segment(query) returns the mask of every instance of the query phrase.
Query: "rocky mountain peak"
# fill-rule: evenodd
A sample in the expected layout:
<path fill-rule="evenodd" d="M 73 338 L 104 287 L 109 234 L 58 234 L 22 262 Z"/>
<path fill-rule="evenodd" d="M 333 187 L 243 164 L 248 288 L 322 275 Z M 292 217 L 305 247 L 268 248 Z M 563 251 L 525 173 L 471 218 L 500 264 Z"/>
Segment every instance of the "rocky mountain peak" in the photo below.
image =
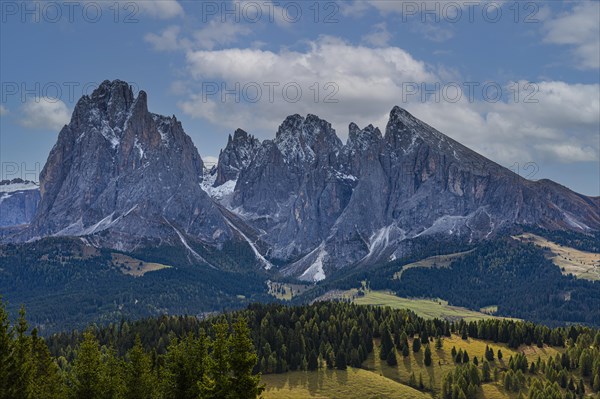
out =
<path fill-rule="evenodd" d="M 233 136 L 233 141 L 240 142 L 242 142 L 249 139 L 253 141 L 254 137 L 250 135 L 245 131 L 242 129 L 237 128 Z M 231 134 L 230 137 L 230 142 L 231 140 Z"/>
<path fill-rule="evenodd" d="M 347 145 L 350 149 L 364 149 L 375 143 L 379 143 L 383 138 L 380 129 L 376 128 L 371 124 L 364 128 L 365 129 L 361 129 L 354 123 L 349 124 L 349 133 Z"/>
<path fill-rule="evenodd" d="M 294 164 L 311 163 L 315 160 L 336 152 L 340 150 L 342 146 L 342 142 L 337 136 L 330 123 L 322 119 L 315 115 L 310 114 L 305 118 L 297 114 L 287 117 L 278 129 L 274 143 L 282 154 L 284 162 L 288 164 Z"/>
<path fill-rule="evenodd" d="M 260 146 L 260 142 L 253 136 L 241 129 L 237 129 L 234 133 L 233 137 L 229 134 L 227 146 L 220 152 L 218 163 L 216 169 L 216 176 L 213 187 L 217 187 L 229 181 L 236 181 L 241 170 L 249 165 Z"/>
<path fill-rule="evenodd" d="M 287 117 L 286 118 L 279 127 L 276 133 L 276 139 L 284 135 L 289 135 L 291 134 L 300 135 L 302 125 L 304 121 L 304 117 L 298 114 L 294 114 Z"/>
<path fill-rule="evenodd" d="M 135 98 L 130 86 L 125 81 L 104 81 L 90 96 L 83 96 L 78 103 L 70 123 L 63 128 L 40 176 L 41 199 L 39 209 L 26 238 L 48 235 L 94 236 L 99 244 L 120 249 L 127 249 L 140 245 L 140 241 L 168 243 L 187 246 L 186 235 L 210 243 L 218 243 L 230 237 L 230 231 L 221 214 L 201 187 L 203 163 L 191 139 L 176 119 L 151 113 L 147 109 L 147 94 L 142 90 Z"/>

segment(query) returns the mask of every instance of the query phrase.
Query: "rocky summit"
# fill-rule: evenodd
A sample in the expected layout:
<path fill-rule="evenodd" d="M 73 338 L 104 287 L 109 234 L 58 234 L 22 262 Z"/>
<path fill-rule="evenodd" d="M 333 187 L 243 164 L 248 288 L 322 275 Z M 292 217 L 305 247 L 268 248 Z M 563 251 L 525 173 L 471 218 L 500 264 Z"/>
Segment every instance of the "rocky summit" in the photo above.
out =
<path fill-rule="evenodd" d="M 219 248 L 231 241 L 242 242 L 251 249 L 257 265 L 268 269 L 277 264 L 281 273 L 309 281 L 323 280 L 332 272 L 350 265 L 366 266 L 389 261 L 410 253 L 410 240 L 427 235 L 442 240 L 449 238 L 472 242 L 489 239 L 521 226 L 587 232 L 600 230 L 600 198 L 583 196 L 549 180 L 529 181 L 467 148 L 398 107 L 393 108 L 384 132 L 371 125 L 362 129 L 352 122 L 345 145 L 328 122 L 314 115 L 291 115 L 284 120 L 273 139 L 261 142 L 240 128 L 230 137 L 216 167 L 208 174 L 194 145 L 176 118 L 149 113 L 143 90 L 136 96 L 124 81 L 105 81 L 92 95 L 79 99 L 69 124 L 62 129 L 40 177 L 39 206 L 34 198 L 20 200 L 11 206 L 11 219 L 2 215 L 2 226 L 30 223 L 28 228 L 10 236 L 8 240 L 28 240 L 52 235 L 83 236 L 93 245 L 129 251 L 163 245 L 178 246 L 202 260 L 192 247 L 197 244 Z M 6 210 L 8 195 L 3 192 L 0 206 Z"/>
<path fill-rule="evenodd" d="M 407 240 L 420 236 L 457 237 L 469 242 L 493 237 L 518 225 L 530 225 L 554 230 L 559 229 L 582 231 L 598 230 L 600 226 L 599 198 L 586 197 L 548 180 L 529 181 L 469 149 L 416 118 L 399 106 L 392 110 L 384 133 L 372 126 L 361 129 L 354 123 L 350 124 L 348 141 L 344 146 L 328 123 L 311 114 L 304 118 L 298 115 L 288 117 L 280 127 L 274 140 L 264 141 L 249 164 L 241 170 L 233 194 L 232 210 L 247 223 L 264 233 L 261 237 L 269 246 L 269 256 L 285 264 L 284 273 L 307 280 L 325 279 L 327 272 L 354 264 L 369 264 L 385 262 L 407 254 Z"/>
<path fill-rule="evenodd" d="M 213 201 L 202 189 L 203 163 L 192 141 L 175 117 L 167 117 L 151 113 L 147 110 L 147 94 L 142 91 L 135 97 L 130 86 L 123 81 L 104 81 L 90 96 L 84 96 L 78 101 L 69 124 L 63 127 L 40 175 L 40 189 L 41 199 L 37 213 L 27 233 L 28 238 L 52 235 L 73 236 L 87 236 L 97 245 L 124 250 L 132 250 L 139 247 L 164 244 L 189 246 L 188 238 L 217 245 L 231 238 L 231 232 Z"/>

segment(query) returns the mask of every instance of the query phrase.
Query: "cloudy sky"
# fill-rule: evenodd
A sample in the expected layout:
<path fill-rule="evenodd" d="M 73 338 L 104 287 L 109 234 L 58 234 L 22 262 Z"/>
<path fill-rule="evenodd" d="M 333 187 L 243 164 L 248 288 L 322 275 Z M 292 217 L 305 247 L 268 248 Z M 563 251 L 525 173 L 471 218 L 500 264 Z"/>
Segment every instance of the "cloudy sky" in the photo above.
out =
<path fill-rule="evenodd" d="M 347 137 L 348 123 L 373 124 L 384 129 L 390 109 L 397 104 L 441 131 L 499 163 L 531 179 L 549 178 L 585 194 L 600 195 L 600 2 L 428 1 L 214 1 L 190 2 L 174 1 L 1 2 L 0 46 L 1 50 L 0 154 L 2 178 L 21 177 L 34 178 L 81 95 L 88 94 L 104 79 L 121 79 L 148 93 L 150 111 L 179 117 L 204 159 L 212 161 L 235 128 L 240 127 L 262 139 L 272 138 L 278 126 L 288 114 L 315 114 L 330 121 L 343 141 Z"/>

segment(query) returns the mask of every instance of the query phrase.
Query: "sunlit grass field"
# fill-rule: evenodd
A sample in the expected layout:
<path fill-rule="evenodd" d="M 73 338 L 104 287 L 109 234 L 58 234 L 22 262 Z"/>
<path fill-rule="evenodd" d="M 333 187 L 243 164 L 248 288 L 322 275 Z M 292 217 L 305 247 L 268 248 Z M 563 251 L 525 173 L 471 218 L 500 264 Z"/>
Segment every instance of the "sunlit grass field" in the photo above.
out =
<path fill-rule="evenodd" d="M 482 319 L 494 318 L 489 314 L 475 311 L 460 307 L 448 305 L 446 301 L 442 300 L 424 299 L 402 298 L 388 292 L 380 291 L 367 291 L 364 296 L 359 296 L 354 299 L 354 303 L 362 305 L 388 306 L 395 309 L 409 309 L 424 318 L 437 318 L 451 320 L 456 320 L 463 319 L 466 321 L 474 321 Z"/>
<path fill-rule="evenodd" d="M 345 371 L 323 369 L 312 372 L 293 372 L 282 374 L 265 375 L 261 378 L 267 385 L 267 390 L 264 395 L 265 399 L 320 398 L 431 398 L 433 393 L 438 394 L 442 377 L 455 367 L 451 353 L 453 347 L 467 351 L 471 360 L 477 356 L 481 368 L 486 345 L 492 347 L 496 355 L 499 348 L 503 354 L 503 360 L 495 359 L 491 364 L 492 368 L 505 369 L 508 365 L 508 359 L 517 352 L 504 345 L 473 339 L 464 340 L 457 336 L 443 339 L 443 349 L 435 349 L 433 341 L 431 345 L 432 353 L 432 365 L 426 368 L 424 364 L 424 347 L 417 353 L 410 352 L 408 357 L 404 358 L 398 353 L 398 366 L 389 367 L 386 362 L 379 359 L 379 343 L 376 339 L 374 351 L 363 364 L 363 369 L 349 368 Z M 493 381 L 482 385 L 481 399 L 508 399 L 517 398 L 518 394 L 505 392 L 500 382 Z M 543 360 L 556 355 L 557 349 L 548 347 L 540 348 L 533 346 L 523 347 L 517 350 L 525 353 L 529 361 L 536 361 L 538 356 Z M 421 376 L 425 388 L 423 392 L 407 386 L 413 372 L 418 382 Z"/>

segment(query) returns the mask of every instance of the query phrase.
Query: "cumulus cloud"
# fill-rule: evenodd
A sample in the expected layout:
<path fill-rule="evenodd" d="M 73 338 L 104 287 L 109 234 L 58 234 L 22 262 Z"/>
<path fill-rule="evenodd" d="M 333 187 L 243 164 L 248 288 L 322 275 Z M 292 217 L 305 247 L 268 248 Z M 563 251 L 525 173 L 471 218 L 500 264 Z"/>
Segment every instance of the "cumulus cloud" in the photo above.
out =
<path fill-rule="evenodd" d="M 184 10 L 177 0 L 147 0 L 145 1 L 137 1 L 136 3 L 139 8 L 139 10 L 153 17 L 163 19 L 168 19 L 184 15 Z"/>
<path fill-rule="evenodd" d="M 466 92 L 457 102 L 441 99 L 406 96 L 407 83 L 444 82 L 448 74 L 444 69 L 434 69 L 397 47 L 372 48 L 353 45 L 332 37 L 323 37 L 309 44 L 305 51 L 246 49 L 233 49 L 188 51 L 186 56 L 192 93 L 177 105 L 188 115 L 205 119 L 219 126 L 233 129 L 238 127 L 266 132 L 269 138 L 286 115 L 314 113 L 331 122 L 343 139 L 347 134 L 348 123 L 352 121 L 362 126 L 371 123 L 385 129 L 389 111 L 395 105 L 403 106 L 420 118 L 450 136 L 504 165 L 549 159 L 565 162 L 598 160 L 598 132 L 600 128 L 600 104 L 598 98 L 599 84 L 570 84 L 558 81 L 537 82 L 529 102 L 525 101 L 529 92 L 522 92 L 517 102 L 510 96 L 495 102 L 470 99 Z M 283 85 L 292 82 L 298 84 L 303 92 L 298 101 L 289 101 L 282 94 Z M 252 102 L 244 97 L 244 85 L 262 86 L 262 96 L 256 99 L 252 90 Z M 337 89 L 333 97 L 338 102 L 327 102 L 324 97 L 333 90 L 324 90 L 324 84 L 333 82 Z M 277 83 L 272 100 L 269 95 L 268 82 Z M 515 82 L 521 90 L 530 82 Z M 315 98 L 315 81 L 321 89 Z M 234 92 L 222 96 L 221 88 Z M 209 94 L 207 83 L 213 85 Z"/>
<path fill-rule="evenodd" d="M 194 38 L 194 42 L 198 45 L 198 48 L 211 50 L 219 45 L 229 45 L 236 42 L 240 36 L 250 34 L 252 31 L 244 25 L 231 22 L 229 23 L 225 23 L 215 20 L 211 20 L 205 28 L 198 30 L 193 34 Z"/>
<path fill-rule="evenodd" d="M 180 39 L 179 36 L 181 30 L 179 26 L 171 26 L 166 28 L 158 34 L 152 33 L 147 33 L 144 37 L 145 41 L 151 44 L 156 51 L 176 51 L 188 48 L 191 46 L 191 42 L 187 39 Z"/>
<path fill-rule="evenodd" d="M 477 102 L 468 102 L 464 96 L 462 101 L 454 103 L 446 101 L 413 103 L 408 106 L 418 117 L 464 144 L 497 161 L 507 165 L 517 162 L 523 163 L 544 160 L 553 160 L 566 163 L 575 162 L 595 161 L 599 159 L 598 134 L 600 130 L 600 101 L 597 95 L 600 85 L 596 84 L 570 84 L 554 81 L 537 82 L 534 94 L 528 102 L 522 96 L 519 101 Z M 519 87 L 523 87 L 529 82 L 518 82 Z"/>
<path fill-rule="evenodd" d="M 154 33 L 147 33 L 144 38 L 146 42 L 152 44 L 153 48 L 158 51 L 173 51 L 197 49 L 206 49 L 211 50 L 219 46 L 230 45 L 238 41 L 241 36 L 250 34 L 252 31 L 244 25 L 231 22 L 221 22 L 217 20 L 211 20 L 204 28 L 191 32 L 191 38 L 183 37 L 180 26 L 171 26 L 166 28 L 158 34 Z"/>
<path fill-rule="evenodd" d="M 374 26 L 374 30 L 370 33 L 362 37 L 362 41 L 367 44 L 377 47 L 384 47 L 388 45 L 392 37 L 391 33 L 387 29 L 387 25 L 384 23 L 379 23 Z"/>
<path fill-rule="evenodd" d="M 65 103 L 60 100 L 43 97 L 38 98 L 32 98 L 27 101 L 22 108 L 22 117 L 19 124 L 27 128 L 57 131 L 61 129 L 64 125 L 68 123 L 70 118 L 70 113 Z"/>
<path fill-rule="evenodd" d="M 547 43 L 572 46 L 572 52 L 576 59 L 578 67 L 584 69 L 596 69 L 600 68 L 600 26 L 598 22 L 600 19 L 600 3 L 595 1 L 587 1 L 576 4 L 571 11 L 560 15 L 552 19 L 547 20 L 544 25 L 545 33 L 544 41 Z"/>
<path fill-rule="evenodd" d="M 191 51 L 187 53 L 188 68 L 193 79 L 206 86 L 207 82 L 226 83 L 226 89 L 235 89 L 237 83 L 243 91 L 244 86 L 256 84 L 262 88 L 262 96 L 255 102 L 238 102 L 231 96 L 224 98 L 219 95 L 207 96 L 200 93 L 179 104 L 188 115 L 206 118 L 216 123 L 226 124 L 230 127 L 239 127 L 240 118 L 262 127 L 271 126 L 276 121 L 292 113 L 319 113 L 330 118 L 335 122 L 346 124 L 353 118 L 358 121 L 369 121 L 377 112 L 382 117 L 400 95 L 398 88 L 405 82 L 435 81 L 435 75 L 429 71 L 424 63 L 416 60 L 402 49 L 393 47 L 375 49 L 361 46 L 354 46 L 335 38 L 323 37 L 311 43 L 305 52 L 282 50 L 278 52 L 256 49 L 227 49 L 215 51 Z M 290 85 L 301 88 L 302 96 L 296 101 L 290 101 L 296 94 Z M 283 92 L 287 84 L 290 90 L 287 97 Z M 274 93 L 269 90 L 269 83 L 274 87 Z"/>

